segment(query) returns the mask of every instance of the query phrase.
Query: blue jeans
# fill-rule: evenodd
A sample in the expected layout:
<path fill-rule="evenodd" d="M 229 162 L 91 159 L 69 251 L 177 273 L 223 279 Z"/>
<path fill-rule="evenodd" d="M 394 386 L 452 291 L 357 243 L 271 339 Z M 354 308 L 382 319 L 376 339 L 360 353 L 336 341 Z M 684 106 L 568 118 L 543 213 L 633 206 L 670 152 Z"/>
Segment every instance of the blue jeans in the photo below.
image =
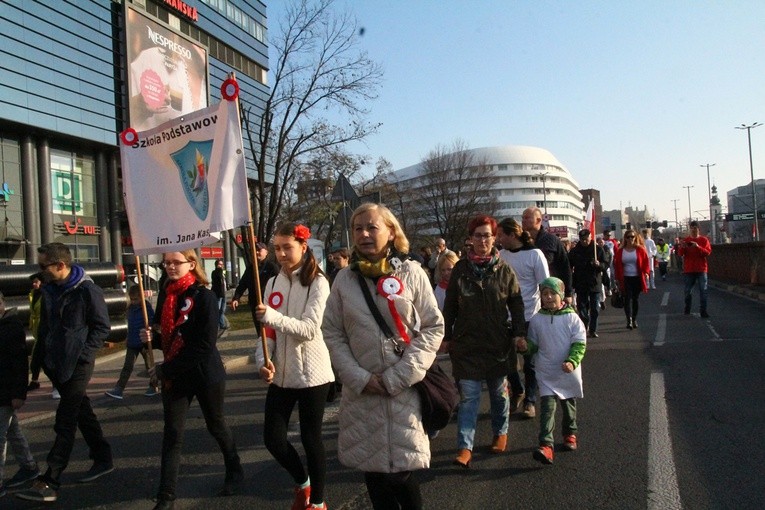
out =
<path fill-rule="evenodd" d="M 458 410 L 458 449 L 464 449 L 473 450 L 474 440 L 483 381 L 479 380 L 463 380 L 458 381 L 461 398 Z M 495 436 L 507 434 L 509 419 L 509 400 L 506 376 L 492 378 L 485 379 L 489 391 L 491 412 L 492 429 Z"/>
<path fill-rule="evenodd" d="M 700 301 L 700 312 L 703 313 L 707 311 L 708 279 L 707 273 L 703 272 L 695 272 L 691 273 L 684 273 L 685 285 L 685 310 L 689 312 L 692 304 L 692 290 L 695 283 L 698 282 Z"/>
<path fill-rule="evenodd" d="M 6 459 L 7 446 L 9 442 L 11 447 L 20 469 L 35 470 L 37 465 L 32 455 L 27 441 L 20 428 L 17 416 L 14 410 L 11 406 L 0 406 L 0 480 L 4 480 L 4 467 Z"/>
<path fill-rule="evenodd" d="M 229 327 L 229 323 L 225 316 L 226 306 L 227 306 L 225 297 L 218 298 L 219 320 L 219 329 L 225 329 Z"/>

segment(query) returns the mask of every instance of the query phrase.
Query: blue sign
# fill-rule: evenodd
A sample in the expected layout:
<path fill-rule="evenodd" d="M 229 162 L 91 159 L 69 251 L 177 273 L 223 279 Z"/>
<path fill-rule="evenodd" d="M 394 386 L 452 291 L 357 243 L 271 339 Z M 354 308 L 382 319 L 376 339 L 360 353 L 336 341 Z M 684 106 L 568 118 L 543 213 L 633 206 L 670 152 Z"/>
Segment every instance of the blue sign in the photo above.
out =
<path fill-rule="evenodd" d="M 6 202 L 10 201 L 10 196 L 16 193 L 15 192 L 15 191 L 10 189 L 8 182 L 4 182 L 0 188 L 0 200 Z"/>

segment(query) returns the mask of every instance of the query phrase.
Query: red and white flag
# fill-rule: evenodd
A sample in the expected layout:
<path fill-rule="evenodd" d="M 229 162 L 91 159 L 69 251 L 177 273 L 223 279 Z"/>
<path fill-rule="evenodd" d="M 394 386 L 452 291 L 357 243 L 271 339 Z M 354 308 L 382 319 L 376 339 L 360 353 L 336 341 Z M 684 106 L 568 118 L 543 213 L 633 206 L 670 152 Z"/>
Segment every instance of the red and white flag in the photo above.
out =
<path fill-rule="evenodd" d="M 583 225 L 583 229 L 590 230 L 593 234 L 594 238 L 595 217 L 594 204 L 594 200 L 591 199 L 589 203 L 588 207 L 586 211 Z"/>

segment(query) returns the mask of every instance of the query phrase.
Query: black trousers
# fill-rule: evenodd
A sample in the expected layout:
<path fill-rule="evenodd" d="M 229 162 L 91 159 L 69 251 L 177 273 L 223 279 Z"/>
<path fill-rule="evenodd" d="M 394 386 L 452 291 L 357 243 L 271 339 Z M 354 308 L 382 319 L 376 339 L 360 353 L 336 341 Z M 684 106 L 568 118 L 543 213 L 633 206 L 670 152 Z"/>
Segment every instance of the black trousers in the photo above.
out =
<path fill-rule="evenodd" d="M 310 477 L 311 488 L 310 503 L 319 504 L 323 502 L 326 476 L 326 456 L 322 436 L 322 427 L 325 405 L 331 382 L 319 386 L 295 389 L 291 388 L 282 388 L 274 384 L 269 385 L 265 406 L 264 431 L 264 442 L 266 447 L 280 465 L 284 467 L 298 485 L 303 484 Z M 298 452 L 287 439 L 288 425 L 293 409 L 297 403 L 298 409 L 301 439 L 306 455 L 308 474 L 304 468 Z"/>
<path fill-rule="evenodd" d="M 415 471 L 404 471 L 406 472 L 390 473 L 364 472 L 365 481 L 370 499 L 374 510 L 422 510 L 422 501 L 419 482 L 416 478 Z"/>
<path fill-rule="evenodd" d="M 194 396 L 198 400 L 208 431 L 217 442 L 223 455 L 227 473 L 241 467 L 232 435 L 223 415 L 223 407 L 225 391 L 225 380 L 218 383 L 204 386 L 196 389 L 178 388 L 172 386 L 168 389 L 164 384 L 162 393 L 164 416 L 164 428 L 161 461 L 161 475 L 158 496 L 165 499 L 174 499 L 175 497 L 187 413 Z"/>
<path fill-rule="evenodd" d="M 55 380 L 55 376 L 51 377 L 54 386 L 59 392 L 61 397 L 56 413 L 54 428 L 56 435 L 53 445 L 47 457 L 48 469 L 42 478 L 56 489 L 60 486 L 60 477 L 68 464 L 73 447 L 77 427 L 79 429 L 90 450 L 90 457 L 96 463 L 112 464 L 112 453 L 110 445 L 104 438 L 102 429 L 94 412 L 86 390 L 93 373 L 94 364 L 85 362 L 78 362 L 70 379 L 62 383 Z"/>
<path fill-rule="evenodd" d="M 639 307 L 638 302 L 639 297 L 642 290 L 642 276 L 624 276 L 624 309 L 627 319 L 636 319 Z"/>

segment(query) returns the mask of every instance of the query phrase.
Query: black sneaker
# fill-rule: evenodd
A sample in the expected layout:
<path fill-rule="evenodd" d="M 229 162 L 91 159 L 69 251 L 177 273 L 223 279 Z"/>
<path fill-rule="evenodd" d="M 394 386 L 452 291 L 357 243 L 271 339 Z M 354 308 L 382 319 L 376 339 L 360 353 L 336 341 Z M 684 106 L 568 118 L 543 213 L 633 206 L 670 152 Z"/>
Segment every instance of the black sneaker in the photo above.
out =
<path fill-rule="evenodd" d="M 53 502 L 57 501 L 58 491 L 50 486 L 51 485 L 41 479 L 38 478 L 32 485 L 31 489 L 16 493 L 16 497 L 24 500 L 42 502 Z"/>
<path fill-rule="evenodd" d="M 40 474 L 40 472 L 37 468 L 33 469 L 28 469 L 22 468 L 7 482 L 6 487 L 11 488 L 19 487 L 24 484 L 37 478 Z"/>
<path fill-rule="evenodd" d="M 78 480 L 79 483 L 85 483 L 93 481 L 101 477 L 102 476 L 112 472 L 114 468 L 112 463 L 94 463 L 92 467 L 89 470 L 83 477 Z"/>
<path fill-rule="evenodd" d="M 35 380 L 31 380 L 28 385 L 27 390 L 28 391 L 32 391 L 36 390 L 40 388 L 40 384 L 39 382 Z"/>

